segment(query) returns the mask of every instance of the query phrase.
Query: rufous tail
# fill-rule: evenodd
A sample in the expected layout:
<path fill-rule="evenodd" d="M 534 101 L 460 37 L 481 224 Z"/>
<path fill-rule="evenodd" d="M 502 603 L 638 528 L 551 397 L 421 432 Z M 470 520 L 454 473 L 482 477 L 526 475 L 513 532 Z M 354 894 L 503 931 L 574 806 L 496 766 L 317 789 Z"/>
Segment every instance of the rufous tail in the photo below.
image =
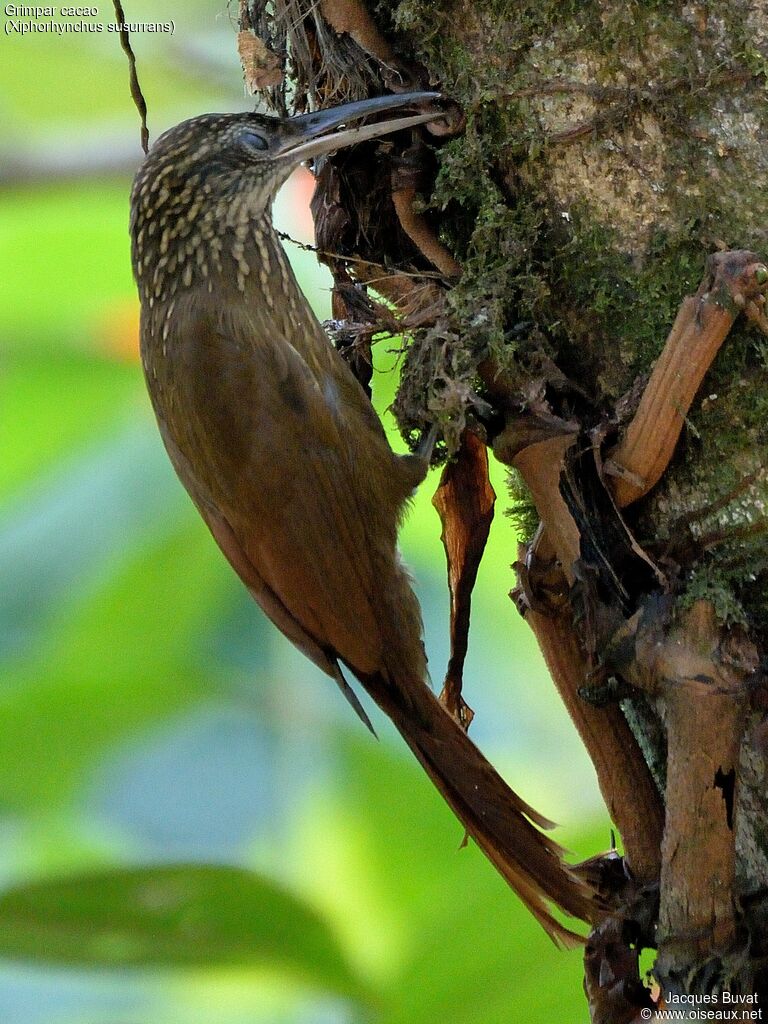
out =
<path fill-rule="evenodd" d="M 572 872 L 564 861 L 562 848 L 538 829 L 554 827 L 552 823 L 528 805 L 508 786 L 451 715 L 445 710 L 425 683 L 420 681 L 401 690 L 379 675 L 361 679 L 371 696 L 393 722 L 434 783 L 467 831 L 541 924 L 557 945 L 570 946 L 583 942 L 583 938 L 562 925 L 551 913 L 550 902 L 569 915 L 593 923 L 602 916 L 597 894 Z"/>

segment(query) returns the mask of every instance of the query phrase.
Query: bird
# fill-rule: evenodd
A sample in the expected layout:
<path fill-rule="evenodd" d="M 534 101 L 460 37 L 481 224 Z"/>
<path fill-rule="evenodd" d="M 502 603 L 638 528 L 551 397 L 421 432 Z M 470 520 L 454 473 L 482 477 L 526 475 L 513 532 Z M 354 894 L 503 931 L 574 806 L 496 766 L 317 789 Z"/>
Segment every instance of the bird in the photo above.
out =
<path fill-rule="evenodd" d="M 227 560 L 270 621 L 336 683 L 365 723 L 371 723 L 344 672 L 351 674 L 391 721 L 466 830 L 559 946 L 581 940 L 554 915 L 554 907 L 586 922 L 598 914 L 594 890 L 566 864 L 561 846 L 542 831 L 553 826 L 509 787 L 433 693 L 429 681 L 419 605 L 397 547 L 397 533 L 410 497 L 428 472 L 425 454 L 395 454 L 366 393 L 326 335 L 299 287 L 270 218 L 277 189 L 299 165 L 351 145 L 438 120 L 446 108 L 440 93 L 410 92 L 369 98 L 281 119 L 254 112 L 198 115 L 170 129 L 155 142 L 137 173 L 131 193 L 131 257 L 140 300 L 140 348 L 145 379 L 162 439 L 173 467 Z"/>

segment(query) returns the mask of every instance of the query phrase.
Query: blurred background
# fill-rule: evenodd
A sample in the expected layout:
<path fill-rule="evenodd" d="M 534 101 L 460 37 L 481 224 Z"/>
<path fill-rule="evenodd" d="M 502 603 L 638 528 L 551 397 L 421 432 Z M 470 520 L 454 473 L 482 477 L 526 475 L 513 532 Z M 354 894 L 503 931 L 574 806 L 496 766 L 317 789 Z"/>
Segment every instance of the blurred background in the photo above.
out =
<path fill-rule="evenodd" d="M 0 834 L 0 1023 L 7 1024 L 409 1024 L 579 1021 L 585 1019 L 579 952 L 559 953 L 475 848 L 460 849 L 463 834 L 381 715 L 372 712 L 380 743 L 366 734 L 332 685 L 268 625 L 224 562 L 170 469 L 151 418 L 137 358 L 138 308 L 130 271 L 127 229 L 128 190 L 141 156 L 137 120 L 118 36 L 3 33 L 0 71 Z M 494 468 L 498 512 L 475 595 L 465 694 L 476 712 L 472 736 L 529 802 L 563 824 L 557 836 L 579 859 L 609 846 L 609 825 L 587 760 L 510 599 L 515 544 L 501 472 Z M 214 0 L 171 0 L 163 5 L 125 0 L 128 21 L 174 20 L 174 34 L 133 34 L 152 138 L 181 119 L 204 111 L 248 109 L 235 49 L 235 11 Z M 439 685 L 447 658 L 447 592 L 439 522 L 429 502 L 438 480 L 434 472 L 422 489 L 401 539 L 423 605 L 432 676 Z M 293 236 L 309 242 L 311 176 L 303 171 L 277 200 L 276 222 Z M 328 280 L 311 255 L 289 245 L 300 280 L 321 318 L 329 314 Z M 391 353 L 379 343 L 376 404 L 384 415 L 394 390 Z M 95 17 L 75 20 L 110 23 L 113 7 L 104 2 Z"/>

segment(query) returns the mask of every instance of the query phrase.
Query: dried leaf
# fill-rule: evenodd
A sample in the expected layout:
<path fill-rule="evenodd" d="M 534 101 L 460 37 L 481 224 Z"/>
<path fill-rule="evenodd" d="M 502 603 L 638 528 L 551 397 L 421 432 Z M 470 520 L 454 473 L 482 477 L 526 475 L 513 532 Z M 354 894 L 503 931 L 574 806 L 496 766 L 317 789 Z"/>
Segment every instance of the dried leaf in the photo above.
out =
<path fill-rule="evenodd" d="M 472 592 L 494 514 L 495 493 L 489 481 L 487 448 L 474 434 L 464 432 L 457 458 L 447 465 L 432 502 L 440 515 L 443 529 L 441 537 L 446 553 L 451 604 L 450 624 L 451 652 L 441 700 L 450 712 L 467 729 L 474 715 L 462 697 L 463 668 L 467 650 Z"/>
<path fill-rule="evenodd" d="M 279 84 L 283 78 L 283 63 L 281 57 L 268 48 L 264 42 L 250 31 L 239 31 L 237 38 L 237 49 L 243 69 L 246 88 L 252 94 Z"/>

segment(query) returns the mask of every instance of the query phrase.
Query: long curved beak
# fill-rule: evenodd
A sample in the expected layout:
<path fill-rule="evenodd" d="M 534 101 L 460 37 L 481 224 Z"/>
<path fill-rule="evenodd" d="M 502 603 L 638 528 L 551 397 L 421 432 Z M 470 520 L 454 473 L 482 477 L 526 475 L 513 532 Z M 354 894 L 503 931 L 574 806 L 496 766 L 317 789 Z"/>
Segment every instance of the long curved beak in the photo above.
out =
<path fill-rule="evenodd" d="M 371 98 L 297 116 L 290 119 L 291 133 L 286 136 L 276 155 L 289 157 L 298 163 L 366 140 L 376 138 L 416 125 L 439 119 L 443 111 L 440 105 L 444 100 L 441 94 L 433 92 L 412 92 Z M 397 115 L 361 125 L 353 125 L 366 116 L 392 112 Z"/>

